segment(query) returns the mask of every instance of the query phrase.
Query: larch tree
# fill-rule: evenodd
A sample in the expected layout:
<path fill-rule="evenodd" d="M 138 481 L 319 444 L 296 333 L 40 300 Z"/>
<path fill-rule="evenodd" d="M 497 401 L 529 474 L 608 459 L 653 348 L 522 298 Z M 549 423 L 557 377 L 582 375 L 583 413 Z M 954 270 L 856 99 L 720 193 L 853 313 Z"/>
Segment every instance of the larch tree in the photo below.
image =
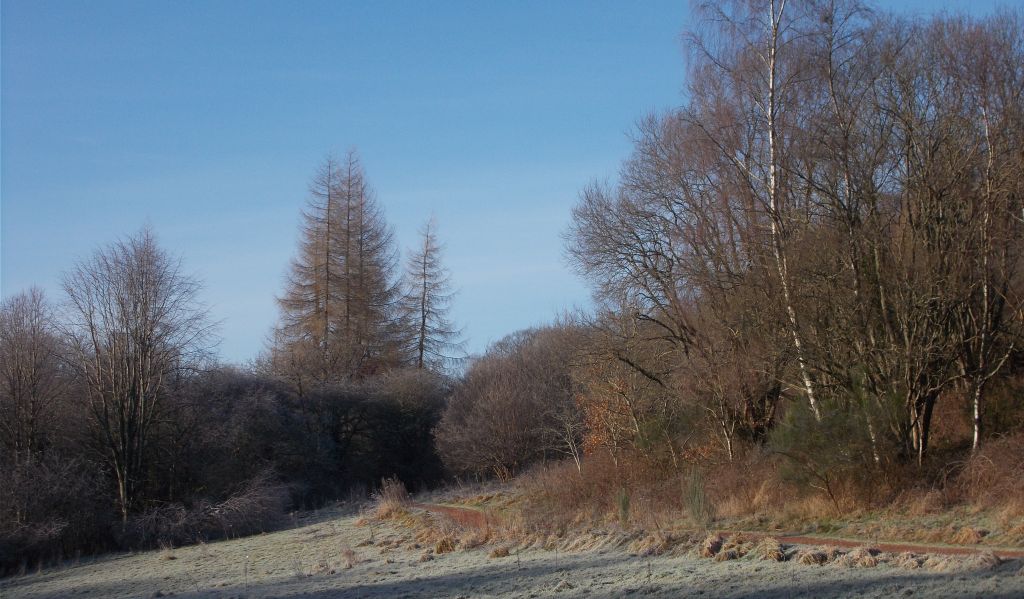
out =
<path fill-rule="evenodd" d="M 301 237 L 298 256 L 292 261 L 285 294 L 278 300 L 281 311 L 280 329 L 276 333 L 275 345 L 287 345 L 287 355 L 277 360 L 279 368 L 293 374 L 294 381 L 301 392 L 304 387 L 304 375 L 320 382 L 328 381 L 334 369 L 331 336 L 332 313 L 336 313 L 337 298 L 332 296 L 332 284 L 340 275 L 337 238 L 340 212 L 339 186 L 342 176 L 340 165 L 331 157 L 327 157 L 319 167 L 309 186 L 310 200 L 302 214 Z"/>
<path fill-rule="evenodd" d="M 395 274 L 397 260 L 392 233 L 369 186 L 356 152 L 350 151 L 342 163 L 329 158 L 324 161 L 311 182 L 309 204 L 304 212 L 298 256 L 293 260 L 285 292 L 279 300 L 281 319 L 272 341 L 271 360 L 275 371 L 289 379 L 301 395 L 312 387 L 365 377 L 399 361 L 398 291 Z"/>
<path fill-rule="evenodd" d="M 335 291 L 339 304 L 338 347 L 350 376 L 360 379 L 400 363 L 400 315 L 399 311 L 400 289 L 397 279 L 398 258 L 392 231 L 367 181 L 357 155 L 349 152 L 341 185 L 341 225 L 338 229 L 341 270 Z"/>
<path fill-rule="evenodd" d="M 404 285 L 403 308 L 410 336 L 409 344 L 412 364 L 419 369 L 427 369 L 442 372 L 458 363 L 463 358 L 463 343 L 460 338 L 461 332 L 450 320 L 449 313 L 454 295 L 449 272 L 442 263 L 442 246 L 437 239 L 435 218 L 431 218 L 422 228 L 420 243 L 407 257 Z"/>

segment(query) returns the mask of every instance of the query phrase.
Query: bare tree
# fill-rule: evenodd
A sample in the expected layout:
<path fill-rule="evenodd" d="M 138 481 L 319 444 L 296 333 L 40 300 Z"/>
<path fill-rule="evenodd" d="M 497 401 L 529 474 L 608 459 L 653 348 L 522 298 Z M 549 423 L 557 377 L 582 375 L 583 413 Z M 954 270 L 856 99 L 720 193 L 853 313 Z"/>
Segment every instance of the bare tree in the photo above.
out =
<path fill-rule="evenodd" d="M 875 465 L 887 458 L 925 460 L 935 402 L 958 389 L 971 398 L 976 443 L 980 443 L 985 389 L 1019 347 L 1021 206 L 1022 43 L 1018 16 L 1009 13 L 982 20 L 945 17 L 924 21 L 876 14 L 857 0 L 735 2 L 703 3 L 701 29 L 689 36 L 692 53 L 688 100 L 678 111 L 641 121 L 632 157 L 624 163 L 617 186 L 595 185 L 583 190 L 568 237 L 570 259 L 593 285 L 600 309 L 635 319 L 645 326 L 625 326 L 616 350 L 590 364 L 587 379 L 630 395 L 603 405 L 642 415 L 638 385 L 623 385 L 639 375 L 652 384 L 650 396 L 705 408 L 730 451 L 738 431 L 765 440 L 779 401 L 795 390 L 804 397 L 814 426 L 831 426 L 844 419 L 865 433 Z M 612 360 L 634 371 L 613 373 Z"/>
<path fill-rule="evenodd" d="M 211 329 L 205 308 L 198 303 L 199 281 L 181 272 L 180 261 L 160 249 L 151 230 L 145 229 L 135 235 L 99 250 L 65 275 L 63 286 L 68 298 L 66 326 L 74 358 L 73 363 L 85 385 L 89 410 L 99 446 L 116 480 L 118 501 L 123 522 L 137 505 L 143 489 L 154 427 L 159 418 L 171 378 L 184 370 L 195 368 L 204 359 L 210 346 Z"/>
<path fill-rule="evenodd" d="M 976 23 L 963 18 L 949 20 L 935 39 L 950 59 L 943 65 L 961 92 L 963 116 L 960 133 L 964 141 L 972 139 L 976 154 L 970 208 L 969 262 L 966 271 L 966 300 L 958 311 L 957 330 L 962 340 L 960 362 L 964 385 L 971 404 L 973 432 L 972 449 L 977 451 L 982 439 L 985 390 L 990 381 L 1000 373 L 1018 343 L 1018 326 L 1013 317 L 1022 307 L 1019 270 L 1024 224 L 1017 216 L 1023 206 L 1024 188 L 1024 155 L 1021 151 L 1021 122 L 1024 117 L 1024 42 L 1021 19 L 1012 13 L 1002 13 Z"/>
<path fill-rule="evenodd" d="M 436 220 L 432 217 L 421 230 L 421 243 L 408 257 L 405 270 L 403 308 L 412 335 L 411 346 L 413 365 L 419 369 L 428 368 L 442 373 L 463 358 L 463 344 L 460 338 L 461 331 L 451 322 L 448 316 L 454 296 L 449 273 L 442 263 L 442 247 L 436 236 Z"/>
<path fill-rule="evenodd" d="M 33 287 L 27 291 L 11 297 L 0 304 L 0 440 L 6 450 L 10 451 L 15 464 L 27 461 L 44 449 L 47 443 L 47 432 L 51 430 L 58 401 L 67 390 L 67 380 L 61 363 L 61 345 L 55 332 L 53 314 L 41 289 Z"/>
<path fill-rule="evenodd" d="M 693 90 L 703 86 L 707 91 L 695 94 L 697 111 L 688 118 L 719 146 L 719 156 L 731 167 L 732 173 L 727 174 L 736 193 L 749 196 L 751 208 L 763 212 L 769 234 L 769 245 L 804 392 L 816 419 L 821 416 L 799 315 L 789 243 L 800 224 L 800 197 L 788 183 L 786 170 L 792 160 L 793 134 L 798 129 L 801 85 L 806 76 L 800 50 L 806 33 L 801 27 L 805 20 L 799 10 L 808 6 L 781 0 L 771 0 L 761 3 L 737 0 L 730 2 L 701 4 L 706 23 L 712 27 L 702 34 L 689 37 L 694 57 Z"/>
<path fill-rule="evenodd" d="M 571 410 L 575 408 L 574 387 L 570 372 L 572 330 L 558 326 L 516 332 L 491 346 L 485 355 L 473 361 L 451 397 L 435 432 L 438 451 L 448 466 L 457 472 L 506 478 L 517 474 L 530 464 L 556 454 L 572 454 L 574 447 L 578 457 L 580 438 L 573 436 L 566 438 L 567 433 L 578 432 L 578 426 L 572 422 Z"/>

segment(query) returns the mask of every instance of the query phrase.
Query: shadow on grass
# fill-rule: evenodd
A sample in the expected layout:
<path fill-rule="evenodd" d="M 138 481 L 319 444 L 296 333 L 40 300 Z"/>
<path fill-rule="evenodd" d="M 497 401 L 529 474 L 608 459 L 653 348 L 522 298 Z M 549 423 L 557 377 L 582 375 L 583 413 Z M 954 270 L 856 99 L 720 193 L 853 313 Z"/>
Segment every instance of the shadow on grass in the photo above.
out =
<path fill-rule="evenodd" d="M 25 579 L 24 597 L 151 597 L 158 591 L 169 597 L 168 588 L 175 588 L 174 597 L 187 598 L 270 597 L 316 599 L 365 597 L 378 598 L 511 596 L 612 598 L 625 596 L 763 598 L 824 597 L 990 597 L 999 599 L 1024 596 L 1024 577 L 1014 575 L 1020 568 L 1019 561 L 1005 563 L 996 570 L 959 573 L 912 572 L 885 567 L 849 570 L 831 566 L 816 567 L 793 564 L 774 565 L 746 560 L 724 563 L 686 558 L 642 558 L 616 552 L 564 554 L 530 551 L 520 563 L 513 557 L 487 561 L 481 555 L 468 558 L 457 571 L 433 572 L 429 569 L 455 567 L 443 561 L 457 556 L 442 556 L 427 564 L 374 562 L 332 574 L 282 578 L 246 588 L 240 584 L 211 588 L 182 589 L 189 585 L 178 575 L 173 581 L 155 577 L 103 584 L 86 584 L 47 595 L 48 584 L 37 586 Z"/>

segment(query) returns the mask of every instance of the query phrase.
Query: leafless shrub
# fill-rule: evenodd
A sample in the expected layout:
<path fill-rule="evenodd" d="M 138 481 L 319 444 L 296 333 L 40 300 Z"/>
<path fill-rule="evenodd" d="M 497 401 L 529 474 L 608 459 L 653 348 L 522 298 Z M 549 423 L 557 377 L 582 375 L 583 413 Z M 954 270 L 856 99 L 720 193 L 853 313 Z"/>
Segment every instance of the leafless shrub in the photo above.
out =
<path fill-rule="evenodd" d="M 122 542 L 132 547 L 143 547 L 164 544 L 182 545 L 220 538 L 232 538 L 265 531 L 274 527 L 283 519 L 288 501 L 286 488 L 273 480 L 268 472 L 250 481 L 242 490 L 219 503 L 201 501 L 190 510 L 179 504 L 170 504 L 149 509 L 132 518 L 125 530 Z"/>
<path fill-rule="evenodd" d="M 17 465 L 0 465 L 0 574 L 16 570 L 22 562 L 39 563 L 53 561 L 80 551 L 94 551 L 108 548 L 114 543 L 110 533 L 114 517 L 103 479 L 97 475 L 98 467 L 79 460 L 48 456 Z"/>
<path fill-rule="evenodd" d="M 559 454 L 579 457 L 580 428 L 573 396 L 574 386 L 570 371 L 570 362 L 575 350 L 574 337 L 578 332 L 571 327 L 551 327 L 515 332 L 490 347 L 485 355 L 472 362 L 462 380 L 455 390 L 435 433 L 438 449 L 447 466 L 458 473 L 498 477 L 507 480 L 543 458 Z"/>
<path fill-rule="evenodd" d="M 1019 433 L 1014 435 L 995 440 L 975 453 L 964 463 L 963 468 L 956 480 L 955 487 L 961 497 L 976 507 L 993 509 L 999 511 L 1002 518 L 1008 523 L 1024 518 L 1024 496 L 1019 491 L 1024 488 L 1024 433 Z"/>

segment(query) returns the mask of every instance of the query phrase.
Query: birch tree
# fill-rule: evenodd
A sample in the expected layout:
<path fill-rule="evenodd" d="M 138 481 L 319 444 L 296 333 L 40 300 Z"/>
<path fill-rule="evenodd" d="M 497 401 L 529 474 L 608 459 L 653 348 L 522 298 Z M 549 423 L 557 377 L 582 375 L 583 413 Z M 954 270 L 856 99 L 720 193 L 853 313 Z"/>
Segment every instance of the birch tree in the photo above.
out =
<path fill-rule="evenodd" d="M 786 169 L 791 160 L 793 131 L 799 127 L 799 89 L 806 74 L 801 63 L 800 46 L 805 34 L 801 29 L 800 4 L 793 6 L 786 0 L 759 2 L 738 0 L 730 2 L 701 4 L 701 9 L 709 29 L 689 37 L 694 56 L 692 89 L 698 91 L 690 118 L 719 149 L 719 155 L 732 167 L 736 193 L 750 195 L 752 208 L 763 211 L 769 235 L 769 247 L 776 274 L 803 390 L 816 419 L 821 419 L 814 382 L 798 311 L 788 241 L 799 224 L 797 198 L 787 180 Z M 707 116 L 719 117 L 709 121 Z"/>

